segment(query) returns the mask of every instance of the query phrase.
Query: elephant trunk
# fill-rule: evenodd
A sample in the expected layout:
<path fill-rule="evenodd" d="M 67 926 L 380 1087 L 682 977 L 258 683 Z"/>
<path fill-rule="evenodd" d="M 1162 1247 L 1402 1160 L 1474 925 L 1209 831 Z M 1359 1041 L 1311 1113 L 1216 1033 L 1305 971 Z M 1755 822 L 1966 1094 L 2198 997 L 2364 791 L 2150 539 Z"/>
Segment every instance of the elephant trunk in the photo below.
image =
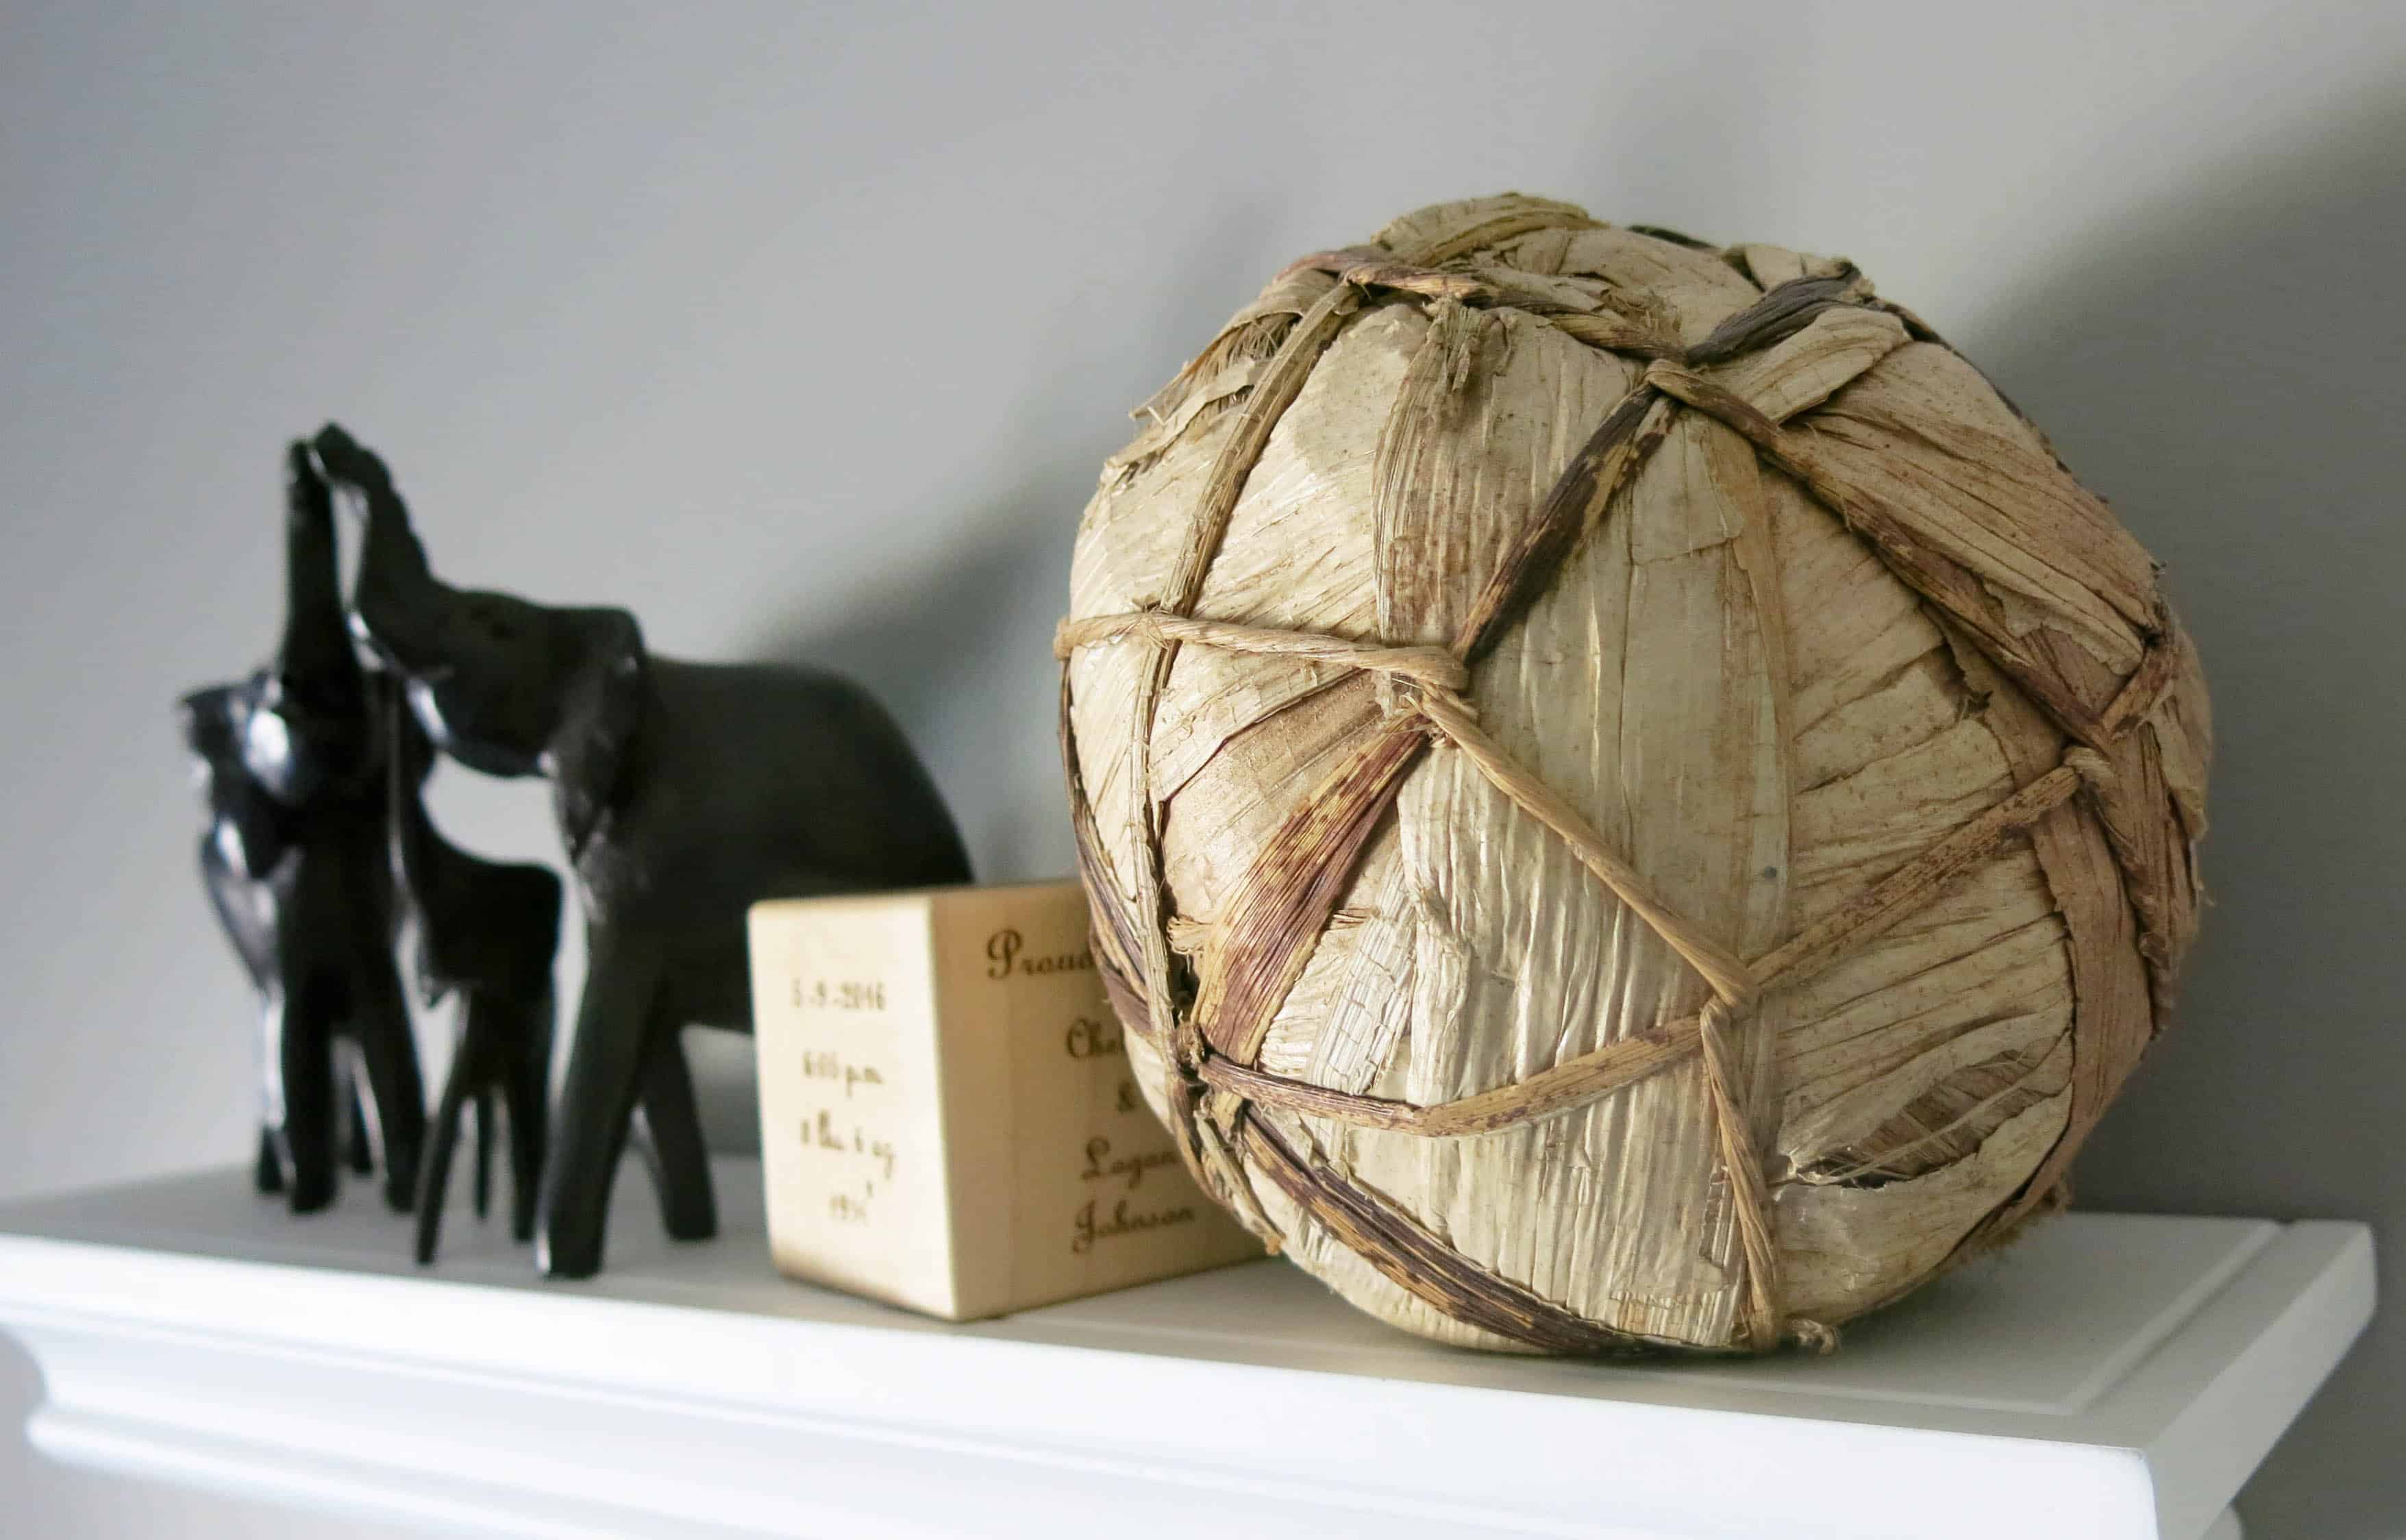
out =
<path fill-rule="evenodd" d="M 307 445 L 294 444 L 287 458 L 287 595 L 285 622 L 275 671 L 280 688 L 303 705 L 327 716 L 360 714 L 365 711 L 364 680 L 349 639 L 339 584 L 337 545 L 331 489 L 311 463 Z"/>
<path fill-rule="evenodd" d="M 366 518 L 353 600 L 356 620 L 370 641 L 404 674 L 418 674 L 438 665 L 440 638 L 460 595 L 432 575 L 424 549 L 411 527 L 409 514 L 382 460 L 331 424 L 315 440 L 318 456 L 331 476 L 354 487 L 365 502 Z"/>
<path fill-rule="evenodd" d="M 368 516 L 354 600 L 360 621 L 371 638 L 405 674 L 418 671 L 433 660 L 445 614 L 458 600 L 458 594 L 432 575 L 423 547 L 410 527 L 405 506 L 388 485 L 380 491 L 371 489 L 367 495 Z"/>

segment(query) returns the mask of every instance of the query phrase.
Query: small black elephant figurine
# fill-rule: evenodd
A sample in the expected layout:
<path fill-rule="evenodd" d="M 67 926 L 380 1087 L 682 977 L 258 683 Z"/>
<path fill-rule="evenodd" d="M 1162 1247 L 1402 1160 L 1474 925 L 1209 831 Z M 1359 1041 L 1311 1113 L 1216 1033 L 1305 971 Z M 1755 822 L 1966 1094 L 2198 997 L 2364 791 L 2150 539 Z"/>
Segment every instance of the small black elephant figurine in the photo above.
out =
<path fill-rule="evenodd" d="M 350 1038 L 366 1079 L 389 1204 L 406 1210 L 412 1200 L 423 1136 L 424 1104 L 408 1010 L 393 955 L 398 918 L 387 828 L 389 762 L 384 685 L 361 666 L 348 636 L 340 589 L 332 496 L 303 445 L 292 445 L 287 464 L 287 607 L 282 641 L 274 664 L 242 685 L 197 692 L 183 702 L 185 740 L 207 769 L 212 822 L 203 846 L 203 872 L 213 904 L 263 996 L 263 1145 L 258 1177 L 262 1189 L 282 1189 L 294 1213 L 323 1208 L 336 1195 L 341 1096 L 336 1038 Z"/>
<path fill-rule="evenodd" d="M 608 1194 L 635 1109 L 642 1109 L 671 1236 L 697 1239 L 716 1230 L 706 1157 L 678 1031 L 686 1024 L 751 1029 L 744 912 L 757 898 L 966 882 L 969 871 L 960 839 L 930 779 L 891 718 L 857 686 L 828 673 L 786 666 L 698 664 L 648 656 L 633 615 L 617 608 L 547 608 L 502 593 L 455 590 L 434 577 L 383 462 L 332 425 L 314 441 L 325 474 L 361 496 L 368 515 L 354 597 L 354 622 L 407 684 L 411 703 L 439 749 L 473 768 L 505 776 L 541 774 L 553 782 L 555 814 L 586 917 L 589 959 L 545 1168 L 537 1224 L 537 1262 L 551 1276 L 589 1277 L 602 1264 Z"/>
<path fill-rule="evenodd" d="M 487 1214 L 497 1105 L 506 1118 L 513 1237 L 531 1238 L 545 1137 L 547 1085 L 556 1012 L 554 969 L 563 902 L 562 881 L 542 865 L 492 863 L 456 848 L 435 829 L 420 794 L 434 757 L 432 743 L 396 693 L 392 728 L 398 768 L 390 781 L 396 859 L 416 926 L 420 999 L 431 1010 L 450 994 L 458 997 L 453 1057 L 440 1092 L 418 1180 L 415 1251 L 420 1264 L 433 1261 L 463 1114 L 473 1108 L 475 1122 L 474 1207 L 479 1219 Z"/>
<path fill-rule="evenodd" d="M 178 703 L 181 736 L 199 770 L 208 821 L 199 841 L 198 864 L 211 907 L 252 984 L 265 999 L 278 987 L 277 912 L 272 874 L 290 843 L 290 816 L 251 774 L 242 759 L 236 720 L 250 709 L 264 687 L 261 675 L 209 686 L 187 694 Z M 343 1100 L 348 1110 L 345 1164 L 362 1176 L 374 1170 L 374 1152 L 358 1091 L 347 1066 L 342 1070 Z M 274 1129 L 262 1123 L 254 1169 L 255 1185 L 262 1194 L 280 1194 L 287 1189 Z"/>

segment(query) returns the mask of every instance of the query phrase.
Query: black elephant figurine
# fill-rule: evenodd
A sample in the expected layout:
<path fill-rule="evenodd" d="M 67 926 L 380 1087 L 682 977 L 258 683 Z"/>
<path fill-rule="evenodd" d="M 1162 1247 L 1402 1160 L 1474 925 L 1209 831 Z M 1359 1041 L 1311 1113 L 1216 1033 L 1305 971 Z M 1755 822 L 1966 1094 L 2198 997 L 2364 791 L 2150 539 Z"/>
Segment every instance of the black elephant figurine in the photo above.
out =
<path fill-rule="evenodd" d="M 407 685 L 412 707 L 441 751 L 487 773 L 549 778 L 558 826 L 587 922 L 589 962 L 552 1125 L 537 1222 L 537 1263 L 553 1277 L 587 1277 L 601 1266 L 609 1191 L 637 1108 L 644 1115 L 670 1235 L 695 1239 L 716 1230 L 707 1164 L 679 1031 L 688 1024 L 750 1030 L 745 911 L 758 898 L 966 882 L 965 849 L 930 778 L 891 718 L 857 686 L 828 673 L 786 666 L 699 664 L 649 656 L 633 615 L 618 608 L 550 608 L 501 593 L 457 590 L 435 579 L 382 460 L 331 425 L 314 442 L 324 473 L 363 499 L 367 519 L 354 596 L 354 623 Z"/>
<path fill-rule="evenodd" d="M 338 1038 L 350 1038 L 365 1078 L 388 1201 L 397 1209 L 411 1207 L 422 1143 L 425 1111 L 410 1020 L 393 954 L 398 916 L 387 827 L 389 760 L 385 687 L 360 665 L 348 634 L 340 588 L 332 495 L 302 444 L 287 455 L 287 615 L 276 661 L 243 685 L 197 692 L 184 700 L 185 740 L 207 768 L 212 822 L 203 846 L 204 879 L 220 919 L 263 996 L 262 1187 L 283 1190 L 294 1213 L 321 1209 L 337 1194 L 343 1076 L 336 1064 Z"/>
<path fill-rule="evenodd" d="M 264 686 L 261 676 L 190 692 L 178 703 L 181 737 L 195 764 L 208 817 L 197 852 L 205 894 L 247 975 L 264 1001 L 277 987 L 276 901 L 271 876 L 290 844 L 290 816 L 251 774 L 242 759 L 236 721 Z M 341 1067 L 342 1102 L 347 1107 L 346 1165 L 363 1176 L 374 1170 L 374 1151 L 356 1086 L 347 1066 Z M 254 1167 L 255 1186 L 263 1194 L 281 1194 L 286 1188 L 275 1131 L 262 1121 Z"/>
<path fill-rule="evenodd" d="M 545 866 L 490 862 L 452 846 L 433 826 L 420 793 L 434 758 L 430 740 L 396 694 L 392 728 L 398 771 L 390 780 L 396 860 L 415 925 L 420 1001 L 431 1010 L 448 995 L 457 998 L 453 1055 L 437 1102 L 418 1180 L 415 1253 L 422 1265 L 435 1257 L 452 1163 L 464 1115 L 473 1109 L 475 1130 L 473 1201 L 479 1219 L 488 1212 L 497 1107 L 506 1123 L 513 1238 L 531 1239 L 545 1140 L 547 1087 L 556 1010 L 554 970 L 563 903 L 562 881 Z"/>

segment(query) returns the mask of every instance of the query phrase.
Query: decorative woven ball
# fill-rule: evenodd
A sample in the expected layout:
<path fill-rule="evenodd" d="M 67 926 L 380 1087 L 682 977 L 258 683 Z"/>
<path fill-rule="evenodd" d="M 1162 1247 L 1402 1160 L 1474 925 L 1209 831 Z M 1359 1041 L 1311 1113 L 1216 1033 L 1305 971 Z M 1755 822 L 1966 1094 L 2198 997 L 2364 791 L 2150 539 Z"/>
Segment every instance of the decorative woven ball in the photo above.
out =
<path fill-rule="evenodd" d="M 1434 206 L 1286 269 L 1152 401 L 1082 520 L 1062 632 L 1064 750 L 1097 950 L 1141 1084 L 1204 1183 L 1253 1229 L 1362 1309 L 1446 1343 L 1566 1353 L 1814 1344 L 2060 1203 L 2070 1160 L 2161 1024 L 2196 917 L 2209 728 L 2203 682 L 2144 552 L 1976 369 L 1845 261 L 1600 223 L 1569 205 L 1510 195 Z"/>

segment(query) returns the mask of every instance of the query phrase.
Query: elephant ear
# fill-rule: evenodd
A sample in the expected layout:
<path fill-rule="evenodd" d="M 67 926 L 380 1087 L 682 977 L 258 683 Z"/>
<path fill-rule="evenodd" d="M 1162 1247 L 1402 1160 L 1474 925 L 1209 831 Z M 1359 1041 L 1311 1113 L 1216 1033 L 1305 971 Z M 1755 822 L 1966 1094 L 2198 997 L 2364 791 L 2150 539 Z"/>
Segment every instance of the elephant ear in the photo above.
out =
<path fill-rule="evenodd" d="M 641 725 L 645 691 L 646 655 L 640 629 L 632 615 L 619 609 L 575 611 L 570 618 L 583 631 L 581 655 L 563 689 L 558 728 L 548 752 L 559 823 L 571 862 L 580 861 L 623 793 L 632 741 Z"/>

